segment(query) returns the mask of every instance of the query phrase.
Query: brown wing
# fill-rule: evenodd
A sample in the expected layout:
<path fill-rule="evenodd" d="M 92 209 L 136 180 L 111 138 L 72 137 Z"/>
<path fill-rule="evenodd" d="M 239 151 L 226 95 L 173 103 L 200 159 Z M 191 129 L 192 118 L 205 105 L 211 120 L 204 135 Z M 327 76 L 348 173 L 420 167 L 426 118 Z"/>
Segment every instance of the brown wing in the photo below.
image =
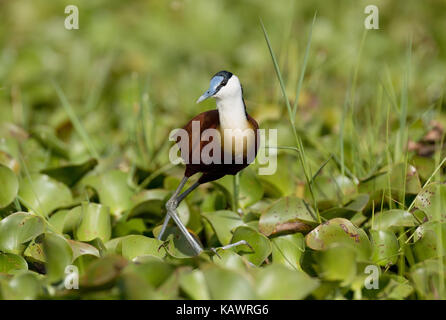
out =
<path fill-rule="evenodd" d="M 200 158 L 200 153 L 203 147 L 212 141 L 212 139 L 209 141 L 201 141 L 201 134 L 207 129 L 218 129 L 220 123 L 219 118 L 218 110 L 210 110 L 199 114 L 189 121 L 183 128 L 187 132 L 189 137 L 188 142 L 188 148 L 187 152 L 182 152 L 182 157 L 187 164 L 185 176 L 190 176 L 198 172 L 202 172 L 205 167 L 201 164 L 193 164 L 193 156 Z M 193 127 L 200 128 L 194 132 L 199 133 L 199 137 L 193 137 Z M 181 141 L 180 137 L 177 138 L 177 144 Z M 180 150 L 183 144 L 179 144 Z"/>
<path fill-rule="evenodd" d="M 227 174 L 234 174 L 246 167 L 248 164 L 245 158 L 244 164 L 207 164 L 201 163 L 201 149 L 209 143 L 213 142 L 213 140 L 207 141 L 201 141 L 201 134 L 207 129 L 219 129 L 220 123 L 218 110 L 211 110 L 199 114 L 189 121 L 183 128 L 188 134 L 189 138 L 187 143 L 179 143 L 182 139 L 180 137 L 176 138 L 181 150 L 182 145 L 188 146 L 188 152 L 184 153 L 182 151 L 182 157 L 187 164 L 186 169 L 185 176 L 189 177 L 198 172 L 203 172 L 204 174 L 199 181 L 200 183 L 215 180 Z M 260 137 L 257 130 L 259 127 L 256 121 L 247 114 L 249 123 L 251 124 L 256 133 L 256 146 L 255 153 L 257 154 L 260 142 Z M 192 135 L 194 126 L 200 130 L 195 130 L 195 133 L 199 132 L 199 136 L 194 138 Z M 200 163 L 194 163 L 193 158 L 194 156 L 198 159 Z M 220 144 L 220 140 L 215 142 Z"/>

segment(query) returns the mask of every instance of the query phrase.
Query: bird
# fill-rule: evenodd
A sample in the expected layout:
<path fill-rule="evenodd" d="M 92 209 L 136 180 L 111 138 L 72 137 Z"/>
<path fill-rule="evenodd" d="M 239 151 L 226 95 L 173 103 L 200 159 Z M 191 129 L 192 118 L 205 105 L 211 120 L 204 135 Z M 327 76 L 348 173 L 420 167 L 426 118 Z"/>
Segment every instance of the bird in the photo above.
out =
<path fill-rule="evenodd" d="M 238 77 L 229 71 L 219 71 L 211 78 L 209 88 L 205 93 L 198 98 L 197 104 L 211 97 L 216 100 L 216 109 L 203 112 L 192 118 L 182 129 L 183 137 L 179 134 L 176 139 L 176 143 L 180 148 L 182 157 L 186 165 L 183 177 L 174 193 L 166 203 L 167 213 L 157 239 L 161 240 L 171 217 L 196 254 L 200 254 L 204 250 L 197 241 L 188 231 L 179 218 L 176 210 L 181 201 L 200 185 L 209 182 L 217 180 L 227 175 L 235 175 L 255 160 L 260 143 L 259 126 L 255 119 L 247 113 L 246 106 L 243 95 L 243 89 Z M 218 256 L 217 249 L 225 249 L 244 244 L 252 248 L 245 240 L 244 240 L 218 248 L 210 248 Z M 189 178 L 198 173 L 202 174 L 191 186 L 182 193 L 180 193 Z M 206 149 L 210 151 L 206 155 Z M 204 138 L 208 135 L 212 137 Z"/>

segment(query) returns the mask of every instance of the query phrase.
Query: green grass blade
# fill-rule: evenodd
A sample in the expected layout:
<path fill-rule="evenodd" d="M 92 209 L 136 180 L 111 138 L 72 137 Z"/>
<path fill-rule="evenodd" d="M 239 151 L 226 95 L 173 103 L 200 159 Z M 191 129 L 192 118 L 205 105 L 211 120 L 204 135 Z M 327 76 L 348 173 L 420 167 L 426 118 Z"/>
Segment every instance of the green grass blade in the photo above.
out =
<path fill-rule="evenodd" d="M 313 18 L 313 21 L 310 30 L 307 42 L 305 54 L 303 62 L 302 69 L 300 73 L 298 84 L 296 90 L 295 100 L 292 108 L 293 114 L 293 119 L 295 118 L 298 106 L 298 102 L 300 95 L 300 93 L 302 86 L 308 60 L 311 43 L 313 28 L 316 20 L 317 12 L 316 12 Z"/>
<path fill-rule="evenodd" d="M 99 155 L 86 131 L 79 120 L 67 98 L 58 84 L 54 80 L 52 83 L 61 102 L 63 107 L 68 115 L 76 131 L 80 136 L 91 155 L 92 156 L 98 159 Z"/>

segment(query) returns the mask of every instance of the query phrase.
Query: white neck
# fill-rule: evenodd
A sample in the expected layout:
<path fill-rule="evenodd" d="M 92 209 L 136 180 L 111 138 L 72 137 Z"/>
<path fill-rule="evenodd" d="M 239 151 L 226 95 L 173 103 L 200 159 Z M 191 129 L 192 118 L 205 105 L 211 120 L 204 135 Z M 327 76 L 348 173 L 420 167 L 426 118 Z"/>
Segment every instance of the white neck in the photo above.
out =
<path fill-rule="evenodd" d="M 223 129 L 245 129 L 249 126 L 246 115 L 245 108 L 241 95 L 235 95 L 230 97 L 220 98 L 216 98 L 216 102 L 219 115 L 220 124 Z"/>

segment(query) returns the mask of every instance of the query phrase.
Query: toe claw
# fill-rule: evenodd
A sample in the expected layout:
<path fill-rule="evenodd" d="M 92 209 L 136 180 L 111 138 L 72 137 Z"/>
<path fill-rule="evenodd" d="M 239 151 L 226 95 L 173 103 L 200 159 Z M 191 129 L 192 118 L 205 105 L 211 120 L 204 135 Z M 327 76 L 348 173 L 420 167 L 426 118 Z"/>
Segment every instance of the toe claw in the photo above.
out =
<path fill-rule="evenodd" d="M 218 253 L 216 248 L 211 248 L 210 250 L 218 257 L 221 259 L 221 257 Z"/>

